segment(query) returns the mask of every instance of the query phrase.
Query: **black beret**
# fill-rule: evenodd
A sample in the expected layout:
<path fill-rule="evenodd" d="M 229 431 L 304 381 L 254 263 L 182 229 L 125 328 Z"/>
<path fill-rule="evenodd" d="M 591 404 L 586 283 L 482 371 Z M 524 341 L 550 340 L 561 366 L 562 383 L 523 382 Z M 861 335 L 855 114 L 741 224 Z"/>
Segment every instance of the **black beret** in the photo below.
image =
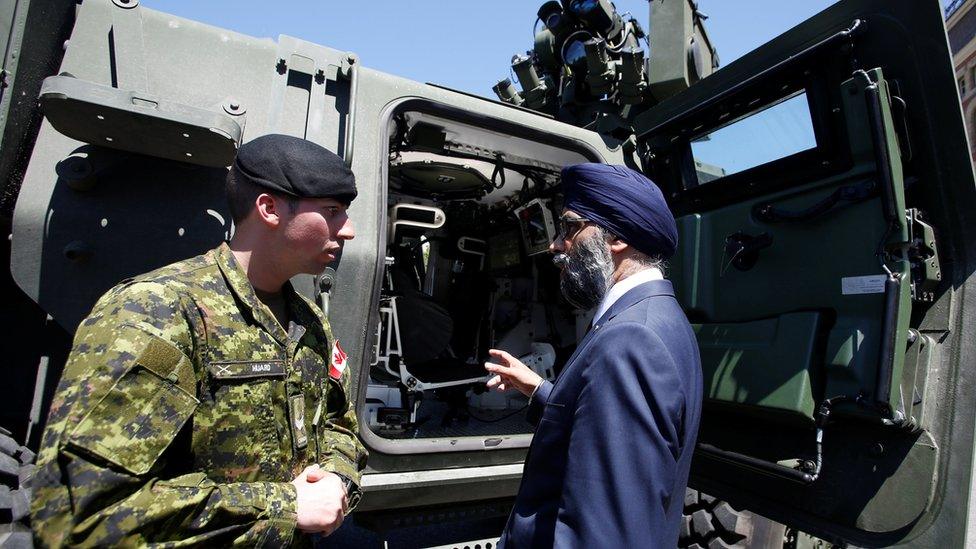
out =
<path fill-rule="evenodd" d="M 308 140 L 281 134 L 268 134 L 242 144 L 232 166 L 234 177 L 278 193 L 299 198 L 332 198 L 348 204 L 357 196 L 354 176 L 343 160 L 334 153 Z"/>
<path fill-rule="evenodd" d="M 591 163 L 568 166 L 561 171 L 561 179 L 564 195 L 564 207 L 608 230 L 628 244 L 649 256 L 668 258 L 674 255 L 678 241 L 676 223 L 660 189 L 649 179 L 642 174 L 624 166 Z"/>

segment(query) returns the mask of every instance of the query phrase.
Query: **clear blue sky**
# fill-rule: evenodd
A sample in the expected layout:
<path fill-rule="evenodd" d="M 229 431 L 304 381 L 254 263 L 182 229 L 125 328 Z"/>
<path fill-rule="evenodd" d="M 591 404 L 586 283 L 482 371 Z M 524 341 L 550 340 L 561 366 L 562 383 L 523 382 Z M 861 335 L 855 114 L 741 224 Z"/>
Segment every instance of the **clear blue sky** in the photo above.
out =
<path fill-rule="evenodd" d="M 493 97 L 491 86 L 509 73 L 509 62 L 512 55 L 532 48 L 535 17 L 542 0 L 497 0 L 486 2 L 467 0 L 275 0 L 141 0 L 143 6 L 254 36 L 276 38 L 285 34 L 338 49 L 357 52 L 365 66 L 419 81 L 436 83 L 469 92 Z M 708 16 L 707 29 L 725 65 L 834 3 L 828 0 L 699 0 L 699 9 Z M 620 13 L 631 11 L 648 30 L 649 6 L 647 0 L 614 0 Z"/>

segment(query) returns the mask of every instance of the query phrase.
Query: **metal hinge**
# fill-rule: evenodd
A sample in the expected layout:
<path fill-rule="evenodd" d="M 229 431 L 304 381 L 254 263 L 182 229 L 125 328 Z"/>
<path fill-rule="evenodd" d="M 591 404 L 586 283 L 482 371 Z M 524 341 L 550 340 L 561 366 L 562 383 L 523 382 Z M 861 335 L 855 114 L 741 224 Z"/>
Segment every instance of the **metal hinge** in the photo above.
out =
<path fill-rule="evenodd" d="M 935 233 L 932 226 L 923 221 L 923 213 L 914 207 L 906 210 L 909 233 L 909 240 L 907 250 L 907 257 L 911 266 L 911 296 L 914 301 L 923 302 L 930 302 L 934 300 L 935 294 L 934 290 L 942 280 L 942 273 L 937 251 Z"/>

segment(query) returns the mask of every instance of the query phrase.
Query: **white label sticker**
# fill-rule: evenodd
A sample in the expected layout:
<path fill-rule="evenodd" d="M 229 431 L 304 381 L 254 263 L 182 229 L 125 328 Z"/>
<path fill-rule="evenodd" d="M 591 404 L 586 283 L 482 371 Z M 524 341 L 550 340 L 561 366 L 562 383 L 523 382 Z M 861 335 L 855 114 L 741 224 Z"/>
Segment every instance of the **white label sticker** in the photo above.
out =
<path fill-rule="evenodd" d="M 867 275 L 869 276 L 846 277 L 842 278 L 842 295 L 849 295 L 884 293 L 885 287 L 886 275 Z"/>

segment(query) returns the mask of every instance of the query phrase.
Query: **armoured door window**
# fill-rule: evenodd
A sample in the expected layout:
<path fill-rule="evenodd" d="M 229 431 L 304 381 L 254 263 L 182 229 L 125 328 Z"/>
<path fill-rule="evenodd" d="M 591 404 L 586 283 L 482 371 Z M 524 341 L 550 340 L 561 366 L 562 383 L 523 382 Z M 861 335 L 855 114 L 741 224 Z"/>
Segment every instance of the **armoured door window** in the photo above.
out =
<path fill-rule="evenodd" d="M 691 140 L 690 146 L 699 185 L 709 183 L 740 172 L 816 147 L 817 143 L 806 92 L 799 92 L 780 101 L 748 114 L 725 125 Z"/>

